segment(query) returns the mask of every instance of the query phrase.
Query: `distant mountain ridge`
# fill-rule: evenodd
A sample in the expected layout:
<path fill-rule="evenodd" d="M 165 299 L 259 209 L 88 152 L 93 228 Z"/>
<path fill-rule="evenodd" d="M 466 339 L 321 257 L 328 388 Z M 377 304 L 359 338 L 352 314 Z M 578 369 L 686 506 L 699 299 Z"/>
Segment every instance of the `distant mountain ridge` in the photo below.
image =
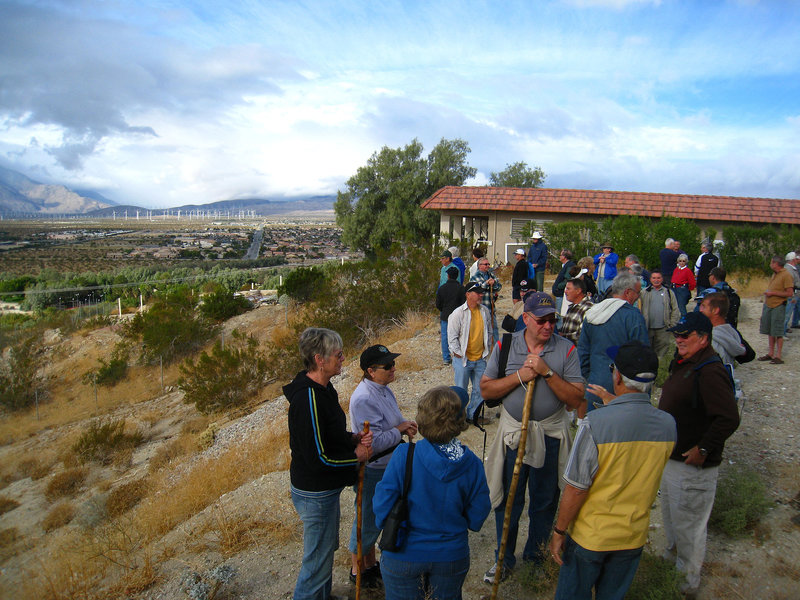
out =
<path fill-rule="evenodd" d="M 307 196 L 272 200 L 264 198 L 235 199 L 202 204 L 192 204 L 164 209 L 150 209 L 133 205 L 120 205 L 92 190 L 73 190 L 61 185 L 50 185 L 37 182 L 19 172 L 0 166 L 0 216 L 7 218 L 33 218 L 54 215 L 85 215 L 89 217 L 105 217 L 122 216 L 135 217 L 137 212 L 142 217 L 167 213 L 174 215 L 179 212 L 183 215 L 202 213 L 207 216 L 226 215 L 233 217 L 242 210 L 257 216 L 278 215 L 299 212 L 333 211 L 334 195 Z"/>
<path fill-rule="evenodd" d="M 0 215 L 7 217 L 22 215 L 30 216 L 58 214 L 66 213 L 73 214 L 79 214 L 113 205 L 115 203 L 95 193 L 90 197 L 72 190 L 62 185 L 44 184 L 33 180 L 21 173 L 0 166 Z"/>

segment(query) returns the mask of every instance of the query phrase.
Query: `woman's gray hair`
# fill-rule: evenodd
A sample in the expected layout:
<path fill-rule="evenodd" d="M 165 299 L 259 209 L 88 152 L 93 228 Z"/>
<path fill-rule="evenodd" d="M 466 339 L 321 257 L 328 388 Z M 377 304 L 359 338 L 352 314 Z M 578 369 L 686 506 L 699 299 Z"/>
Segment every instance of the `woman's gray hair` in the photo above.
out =
<path fill-rule="evenodd" d="M 684 253 L 682 253 L 678 256 L 677 261 L 685 260 L 688 264 L 688 255 Z"/>
<path fill-rule="evenodd" d="M 301 357 L 305 367 L 308 371 L 312 371 L 316 370 L 316 364 L 314 357 L 318 354 L 325 358 L 329 357 L 343 349 L 343 344 L 341 336 L 336 332 L 330 329 L 309 327 L 302 332 L 299 339 L 299 348 Z"/>

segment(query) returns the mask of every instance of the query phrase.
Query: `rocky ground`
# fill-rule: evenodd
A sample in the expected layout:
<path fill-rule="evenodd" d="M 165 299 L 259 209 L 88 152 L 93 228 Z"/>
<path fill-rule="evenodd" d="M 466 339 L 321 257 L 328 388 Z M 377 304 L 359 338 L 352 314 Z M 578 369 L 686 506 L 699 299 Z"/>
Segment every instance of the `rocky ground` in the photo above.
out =
<path fill-rule="evenodd" d="M 797 422 L 800 352 L 800 330 L 794 331 L 784 346 L 784 366 L 753 362 L 738 368 L 737 375 L 747 396 L 741 427 L 727 443 L 724 468 L 743 463 L 756 469 L 768 483 L 768 495 L 775 504 L 755 532 L 735 540 L 713 532 L 710 536 L 700 598 L 771 598 L 782 600 L 800 598 L 800 471 L 798 467 Z M 149 552 L 157 564 L 156 584 L 126 597 L 153 600 L 170 600 L 178 598 L 257 599 L 290 599 L 301 557 L 301 526 L 290 501 L 288 471 L 275 471 L 234 489 L 165 535 Z M 430 387 L 453 383 L 452 369 L 441 364 L 438 322 L 431 322 L 395 337 L 380 340 L 399 353 L 397 380 L 392 386 L 404 414 L 413 419 L 417 400 Z M 24 478 L 5 488 L 2 493 L 22 502 L 18 508 L 0 516 L 0 529 L 14 525 L 28 537 L 28 550 L 20 549 L 17 556 L 3 557 L 0 596 L 12 592 L 44 558 L 33 549 L 43 538 L 39 523 L 48 506 L 42 499 L 41 484 Z M 212 446 L 170 474 L 170 481 L 176 485 L 199 459 L 219 457 L 269 428 L 286 422 L 287 403 L 277 392 L 252 413 L 222 425 Z M 155 444 L 176 435 L 182 423 L 194 417 L 193 409 L 181 403 L 181 394 L 173 390 L 163 396 L 117 409 L 132 417 L 158 409 L 172 414 L 169 424 L 155 426 L 149 448 L 142 448 L 133 456 L 133 470 L 145 471 Z M 492 564 L 495 543 L 494 524 L 490 516 L 480 532 L 470 534 L 472 568 L 464 586 L 464 599 L 477 600 L 488 596 L 491 588 L 482 582 L 483 572 Z M 350 558 L 346 546 L 353 517 L 354 492 L 347 490 L 342 494 L 341 547 L 337 552 L 334 573 L 334 593 L 355 597 L 347 576 Z M 228 332 L 233 326 L 256 333 L 262 340 L 268 328 L 284 319 L 282 307 L 262 307 L 225 325 Z M 744 300 L 739 328 L 760 356 L 766 350 L 766 338 L 757 333 L 758 299 Z M 553 587 L 535 591 L 519 573 L 500 587 L 500 598 L 532 599 L 553 597 Z M 21 449 L 36 451 L 56 432 L 49 430 L 0 448 L 0 458 L 6 460 Z M 360 377 L 356 356 L 352 357 L 334 384 L 343 399 L 349 398 Z M 664 543 L 658 506 L 652 512 L 649 550 L 657 554 Z M 227 535 L 239 524 L 254 524 L 241 544 L 224 544 Z M 461 437 L 480 456 L 485 438 L 474 426 Z M 499 302 L 498 315 L 510 310 L 510 298 Z M 363 593 L 363 599 L 383 598 L 381 592 Z M 89 493 L 80 511 L 91 509 Z M 521 537 L 526 534 L 527 518 L 523 516 Z M 495 424 L 486 427 L 490 442 Z M 93 333 L 82 343 L 89 346 Z"/>
<path fill-rule="evenodd" d="M 800 490 L 796 418 L 798 378 L 797 366 L 800 362 L 800 331 L 795 331 L 785 345 L 785 365 L 775 366 L 754 361 L 736 370 L 747 396 L 741 427 L 730 440 L 726 449 L 726 466 L 741 462 L 754 467 L 769 483 L 769 497 L 776 503 L 756 533 L 735 540 L 711 533 L 700 598 L 769 598 L 790 600 L 800 597 L 800 528 L 791 520 L 798 515 L 797 495 Z M 266 548 L 253 547 L 223 562 L 236 573 L 223 588 L 226 598 L 290 598 L 301 555 L 299 522 L 297 534 L 279 547 Z M 417 399 L 430 387 L 452 383 L 452 369 L 441 365 L 437 326 L 433 324 L 412 337 L 389 345 L 392 350 L 404 354 L 398 360 L 398 379 L 391 385 L 406 416 L 413 417 Z M 288 473 L 277 471 L 222 497 L 221 502 L 231 511 L 266 511 L 290 520 L 295 518 L 288 493 Z M 470 534 L 472 568 L 464 588 L 464 600 L 487 598 L 491 588 L 482 582 L 483 572 L 492 564 L 495 541 L 494 524 L 490 516 L 480 532 Z M 221 431 L 211 452 L 217 452 L 226 445 L 235 444 L 268 421 L 285 418 L 286 402 L 280 397 Z M 333 592 L 354 597 L 354 591 L 347 579 L 349 557 L 346 548 L 353 516 L 353 493 L 347 489 L 342 496 L 341 547 L 337 553 Z M 757 333 L 758 300 L 745 300 L 739 329 L 760 355 L 765 349 L 766 339 Z M 180 576 L 187 569 L 184 560 L 175 560 L 172 568 L 174 575 L 142 597 L 155 600 L 180 597 Z M 501 586 L 500 598 L 552 598 L 552 590 L 536 594 L 514 578 Z M 354 361 L 334 383 L 343 398 L 348 396 L 357 383 L 359 372 Z M 663 544 L 659 507 L 652 511 L 650 550 L 657 553 Z M 461 436 L 478 455 L 482 454 L 483 434 L 474 427 Z M 216 556 L 195 557 L 207 568 L 219 567 Z M 403 371 L 404 361 L 429 365 L 421 370 Z M 490 441 L 496 425 L 490 424 L 487 429 Z M 266 497 L 274 499 L 270 505 L 263 503 Z M 364 597 L 382 597 L 377 592 Z M 500 302 L 501 311 L 509 307 Z"/>

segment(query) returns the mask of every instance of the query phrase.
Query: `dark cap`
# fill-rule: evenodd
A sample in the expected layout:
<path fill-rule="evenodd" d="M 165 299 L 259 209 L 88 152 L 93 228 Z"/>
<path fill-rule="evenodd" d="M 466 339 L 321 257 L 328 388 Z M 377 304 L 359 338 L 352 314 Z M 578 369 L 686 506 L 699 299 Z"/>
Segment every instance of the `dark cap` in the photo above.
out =
<path fill-rule="evenodd" d="M 679 320 L 677 324 L 666 331 L 682 334 L 688 334 L 695 330 L 699 333 L 710 335 L 712 333 L 713 325 L 706 315 L 700 312 L 689 312 Z"/>
<path fill-rule="evenodd" d="M 448 258 L 452 259 L 453 257 L 452 253 L 448 250 L 445 250 L 441 253 L 440 258 Z"/>
<path fill-rule="evenodd" d="M 607 349 L 606 353 L 613 361 L 618 371 L 627 378 L 638 382 L 647 383 L 654 381 L 657 375 L 659 364 L 658 356 L 650 347 L 635 339 L 620 346 L 613 346 Z"/>
<path fill-rule="evenodd" d="M 469 281 L 465 286 L 465 293 L 469 292 L 484 293 L 484 290 L 479 283 L 474 281 Z"/>
<path fill-rule="evenodd" d="M 542 292 L 534 292 L 527 295 L 524 302 L 524 311 L 532 314 L 537 317 L 541 317 L 555 313 L 555 303 L 552 297 L 546 293 Z"/>
<path fill-rule="evenodd" d="M 523 292 L 531 289 L 534 287 L 535 283 L 534 281 L 529 282 L 528 280 L 524 279 L 520 281 L 519 286 L 520 292 Z"/>
<path fill-rule="evenodd" d="M 362 352 L 360 359 L 360 366 L 362 370 L 366 371 L 370 366 L 386 364 L 394 360 L 397 357 L 401 354 L 390 352 L 386 346 L 382 345 L 372 345 Z"/>

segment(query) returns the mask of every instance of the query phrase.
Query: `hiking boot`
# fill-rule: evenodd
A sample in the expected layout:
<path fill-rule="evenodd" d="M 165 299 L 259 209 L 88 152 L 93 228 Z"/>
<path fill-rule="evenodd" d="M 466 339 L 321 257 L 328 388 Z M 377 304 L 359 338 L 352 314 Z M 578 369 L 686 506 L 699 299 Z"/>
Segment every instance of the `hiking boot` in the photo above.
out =
<path fill-rule="evenodd" d="M 497 563 L 495 563 L 484 575 L 483 580 L 485 583 L 492 584 L 494 583 L 495 575 L 496 575 Z M 506 581 L 512 570 L 504 566 L 503 566 L 501 571 L 500 582 Z"/>
<path fill-rule="evenodd" d="M 362 572 L 361 577 L 361 587 L 364 589 L 379 589 L 382 584 L 382 580 L 380 577 L 379 567 L 377 570 L 373 567 Z M 355 585 L 357 581 L 357 576 L 351 570 L 349 573 L 349 578 L 352 584 Z"/>

